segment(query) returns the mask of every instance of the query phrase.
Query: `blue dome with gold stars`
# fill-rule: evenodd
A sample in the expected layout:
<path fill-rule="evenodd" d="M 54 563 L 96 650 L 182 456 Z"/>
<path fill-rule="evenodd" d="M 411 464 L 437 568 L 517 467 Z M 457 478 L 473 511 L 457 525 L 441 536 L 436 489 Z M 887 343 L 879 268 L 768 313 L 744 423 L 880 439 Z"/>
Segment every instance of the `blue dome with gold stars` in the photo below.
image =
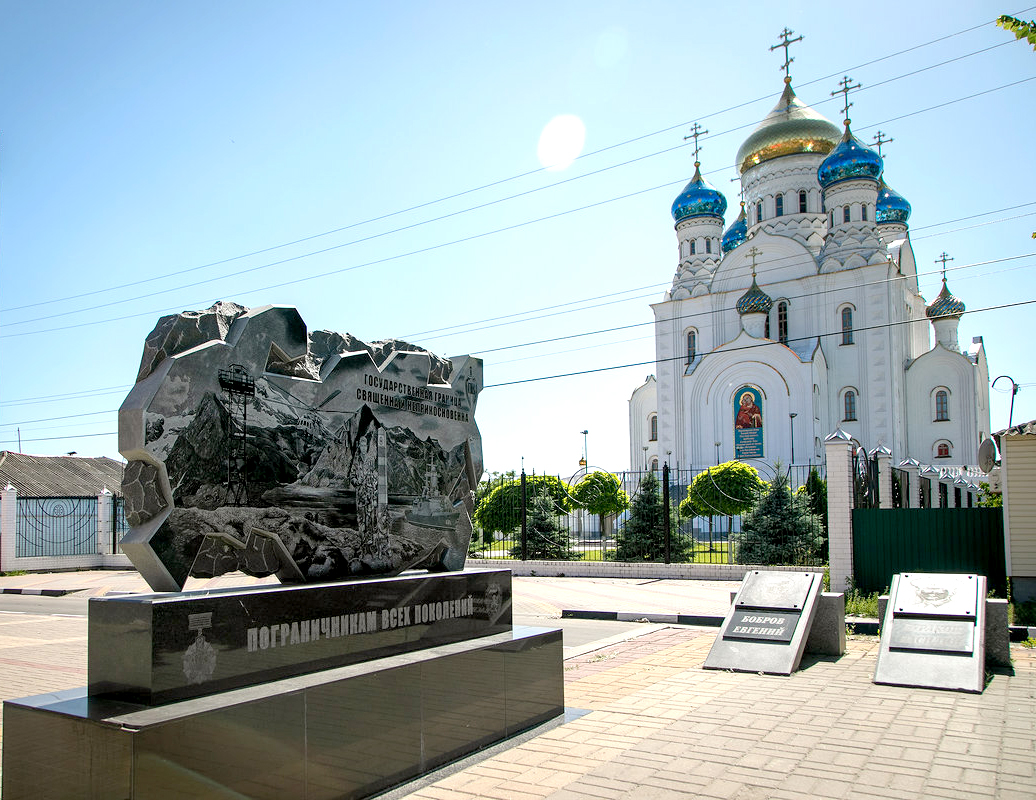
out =
<path fill-rule="evenodd" d="M 691 217 L 712 216 L 722 218 L 727 208 L 727 202 L 723 195 L 702 178 L 700 172 L 700 163 L 695 161 L 695 172 L 692 179 L 674 201 L 672 207 L 672 215 L 676 224 Z"/>
<path fill-rule="evenodd" d="M 963 315 L 966 309 L 964 303 L 954 296 L 948 289 L 945 276 L 944 274 L 942 289 L 931 305 L 926 308 L 926 315 L 931 321 L 943 317 L 959 317 Z"/>
<path fill-rule="evenodd" d="M 753 273 L 753 279 L 752 284 L 748 291 L 737 301 L 736 308 L 739 314 L 755 313 L 756 312 L 769 313 L 773 305 L 772 299 L 764 292 L 759 287 Z"/>
<path fill-rule="evenodd" d="M 721 246 L 724 253 L 728 253 L 744 243 L 747 239 L 747 219 L 744 202 L 742 202 L 740 213 L 735 221 L 724 233 L 721 242 Z"/>
<path fill-rule="evenodd" d="M 818 169 L 817 176 L 823 189 L 839 182 L 854 179 L 869 179 L 877 181 L 882 173 L 883 163 L 881 156 L 857 140 L 851 132 L 847 122 L 845 132 L 840 143 L 824 160 Z"/>
<path fill-rule="evenodd" d="M 875 217 L 877 223 L 897 223 L 906 224 L 911 214 L 911 206 L 909 202 L 895 191 L 886 185 L 883 179 L 879 186 L 876 208 Z"/>

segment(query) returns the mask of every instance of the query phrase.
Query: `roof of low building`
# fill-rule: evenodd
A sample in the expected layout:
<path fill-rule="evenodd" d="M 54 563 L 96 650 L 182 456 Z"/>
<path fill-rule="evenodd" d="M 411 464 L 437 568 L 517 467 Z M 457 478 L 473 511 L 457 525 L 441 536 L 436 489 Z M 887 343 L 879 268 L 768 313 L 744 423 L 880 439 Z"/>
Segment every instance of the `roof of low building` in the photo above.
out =
<path fill-rule="evenodd" d="M 8 451 L 0 451 L 0 488 L 9 485 L 13 486 L 20 495 L 34 497 L 92 497 L 107 489 L 114 494 L 120 493 L 124 463 L 107 457 L 49 456 L 36 456 Z"/>
<path fill-rule="evenodd" d="M 1036 435 L 1036 420 L 1033 420 L 995 432 L 992 436 L 996 442 L 999 449 L 1001 436 L 1032 435 Z"/>

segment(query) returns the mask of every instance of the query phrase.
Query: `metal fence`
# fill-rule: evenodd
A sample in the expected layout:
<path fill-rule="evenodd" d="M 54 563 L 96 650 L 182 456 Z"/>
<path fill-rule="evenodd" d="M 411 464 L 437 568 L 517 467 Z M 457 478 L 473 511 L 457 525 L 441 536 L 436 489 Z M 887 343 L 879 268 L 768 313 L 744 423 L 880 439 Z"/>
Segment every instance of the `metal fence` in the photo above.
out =
<path fill-rule="evenodd" d="M 664 469 L 656 471 L 626 471 L 613 473 L 628 500 L 628 507 L 620 513 L 593 514 L 591 502 L 580 506 L 573 494 L 574 488 L 558 476 L 504 475 L 480 484 L 476 499 L 476 523 L 468 556 L 474 559 L 561 560 L 685 563 L 753 563 L 819 565 L 827 560 L 826 524 L 822 516 L 806 515 L 806 530 L 760 529 L 760 503 L 766 489 L 743 499 L 744 512 L 736 514 L 695 515 L 684 501 L 694 480 L 708 469 Z M 781 472 L 796 503 L 806 503 L 801 491 L 813 469 L 822 482 L 825 471 L 816 465 L 799 465 Z M 777 475 L 760 474 L 762 481 L 773 482 Z"/>
<path fill-rule="evenodd" d="M 113 553 L 122 553 L 120 545 L 123 537 L 130 527 L 125 516 L 125 499 L 121 496 L 116 496 L 112 498 L 112 532 L 111 549 Z"/>
<path fill-rule="evenodd" d="M 71 556 L 97 554 L 97 497 L 44 498 L 17 497 L 16 539 L 16 557 Z"/>

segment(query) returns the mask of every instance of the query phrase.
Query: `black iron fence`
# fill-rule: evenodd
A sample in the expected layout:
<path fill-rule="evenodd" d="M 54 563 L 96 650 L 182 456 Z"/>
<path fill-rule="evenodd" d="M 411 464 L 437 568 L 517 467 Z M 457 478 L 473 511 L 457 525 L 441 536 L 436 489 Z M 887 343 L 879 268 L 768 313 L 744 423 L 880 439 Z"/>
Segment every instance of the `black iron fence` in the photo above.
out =
<path fill-rule="evenodd" d="M 763 483 L 741 497 L 724 496 L 722 485 L 713 486 L 711 513 L 702 513 L 701 504 L 687 503 L 688 489 L 698 477 L 715 484 L 707 468 L 616 472 L 614 488 L 606 480 L 598 494 L 588 496 L 557 476 L 503 475 L 480 484 L 476 499 L 475 528 L 469 553 L 470 558 L 683 563 L 746 563 L 819 565 L 827 562 L 826 485 L 821 497 L 816 496 L 817 485 L 823 485 L 824 469 L 811 465 L 782 469 L 781 474 L 760 474 Z M 782 492 L 770 492 L 770 485 L 779 482 L 787 488 Z M 621 491 L 626 502 L 616 501 L 612 489 Z M 813 471 L 813 491 L 805 491 Z M 738 513 L 727 513 L 736 506 Z"/>

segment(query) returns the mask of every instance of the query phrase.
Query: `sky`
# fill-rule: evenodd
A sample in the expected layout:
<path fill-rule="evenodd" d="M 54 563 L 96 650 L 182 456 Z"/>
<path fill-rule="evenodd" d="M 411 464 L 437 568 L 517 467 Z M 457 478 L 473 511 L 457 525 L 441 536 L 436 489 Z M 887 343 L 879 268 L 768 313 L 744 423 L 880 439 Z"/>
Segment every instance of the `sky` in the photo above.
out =
<path fill-rule="evenodd" d="M 703 175 L 728 196 L 727 226 L 737 216 L 735 153 L 781 95 L 784 52 L 771 49 L 785 26 L 804 38 L 791 48 L 793 85 L 801 99 L 838 124 L 842 100 L 831 96 L 845 76 L 862 87 L 850 97 L 853 132 L 866 143 L 883 131 L 886 181 L 914 206 L 910 224 L 923 294 L 930 302 L 941 288 L 936 257 L 948 253 L 949 286 L 970 310 L 960 322 L 960 342 L 983 335 L 992 379 L 991 430 L 1006 428 L 1014 380 L 1014 423 L 1036 418 L 1036 371 L 1030 349 L 1036 311 L 1036 163 L 1030 156 L 1036 94 L 1036 52 L 992 23 L 1002 12 L 1032 20 L 1036 8 L 950 0 L 933 16 L 929 2 L 770 3 L 470 2 L 75 2 L 3 0 L 0 35 L 0 450 L 118 457 L 115 413 L 135 379 L 145 338 L 162 314 L 202 309 L 219 300 L 296 306 L 311 330 L 345 331 L 366 340 L 403 338 L 445 356 L 473 353 L 485 360 L 485 385 L 476 413 L 487 469 L 573 475 L 585 448 L 592 467 L 629 469 L 628 400 L 655 365 L 650 303 L 660 301 L 678 265 L 670 204 L 693 174 L 694 154 L 685 137 L 695 121 L 710 132 L 700 140 Z"/>

